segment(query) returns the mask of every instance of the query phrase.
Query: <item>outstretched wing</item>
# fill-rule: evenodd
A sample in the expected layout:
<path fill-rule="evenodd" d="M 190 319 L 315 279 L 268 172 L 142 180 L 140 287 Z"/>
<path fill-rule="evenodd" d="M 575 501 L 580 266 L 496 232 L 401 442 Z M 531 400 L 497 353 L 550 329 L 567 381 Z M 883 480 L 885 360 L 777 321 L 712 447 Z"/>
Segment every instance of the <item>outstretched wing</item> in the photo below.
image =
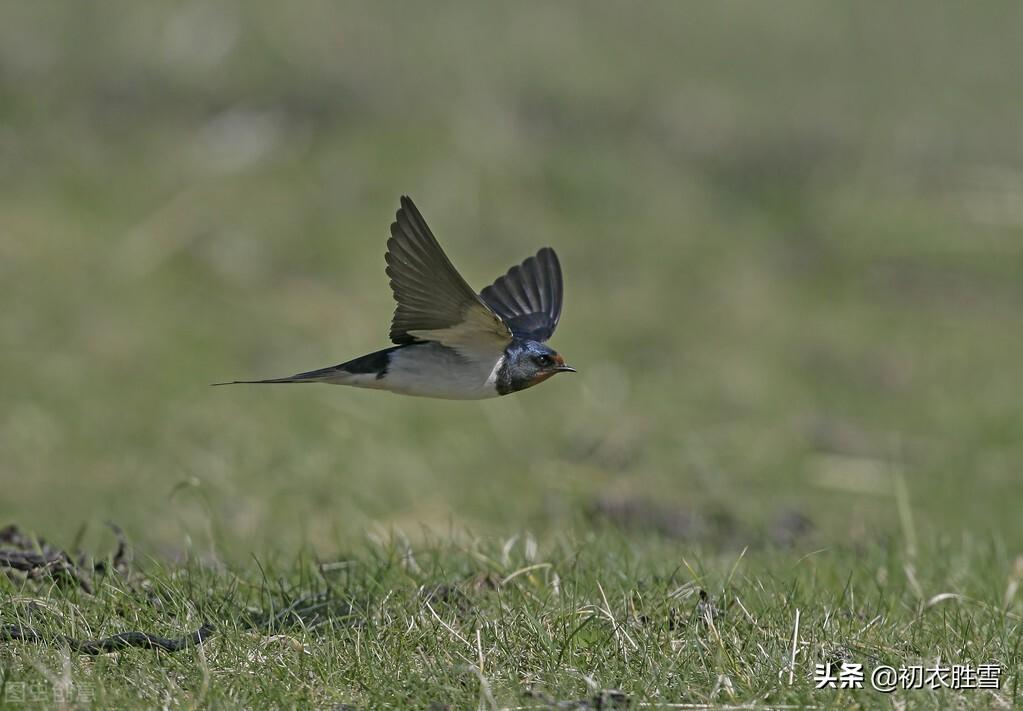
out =
<path fill-rule="evenodd" d="M 387 241 L 386 270 L 397 306 L 392 321 L 390 337 L 395 344 L 406 344 L 424 341 L 434 341 L 455 349 L 468 356 L 492 352 L 499 355 L 512 339 L 512 332 L 464 280 L 446 256 L 417 208 L 407 196 L 401 196 L 401 206 L 391 227 L 391 238 Z"/>
<path fill-rule="evenodd" d="M 563 298 L 563 284 L 560 263 L 553 249 L 546 247 L 513 268 L 481 292 L 481 298 L 507 325 L 516 337 L 539 341 L 547 341 L 555 331 L 561 314 Z"/>

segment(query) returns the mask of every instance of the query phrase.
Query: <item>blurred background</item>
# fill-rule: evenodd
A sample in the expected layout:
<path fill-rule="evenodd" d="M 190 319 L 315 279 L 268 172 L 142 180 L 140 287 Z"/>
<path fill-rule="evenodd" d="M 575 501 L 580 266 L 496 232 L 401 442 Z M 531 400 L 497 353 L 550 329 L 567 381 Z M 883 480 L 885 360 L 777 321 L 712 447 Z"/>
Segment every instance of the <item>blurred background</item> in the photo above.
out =
<path fill-rule="evenodd" d="M 874 539 L 911 527 L 921 535 L 997 532 L 1012 545 L 1023 544 L 1018 522 L 1023 456 L 1023 85 L 1023 9 L 1018 4 L 706 3 L 290 3 L 222 2 L 1 3 L 0 18 L 0 518 L 62 542 L 112 519 L 155 552 L 179 553 L 191 546 L 235 552 L 335 548 L 373 532 L 441 536 L 579 531 L 607 525 L 726 547 L 808 533 L 826 543 Z M 220 380 L 279 376 L 336 363 L 385 346 L 393 306 L 382 262 L 389 225 L 403 192 L 414 197 L 452 260 L 478 289 L 544 244 L 557 247 L 566 273 L 566 305 L 554 344 L 579 371 L 510 398 L 446 403 L 336 387 L 207 387 Z"/>

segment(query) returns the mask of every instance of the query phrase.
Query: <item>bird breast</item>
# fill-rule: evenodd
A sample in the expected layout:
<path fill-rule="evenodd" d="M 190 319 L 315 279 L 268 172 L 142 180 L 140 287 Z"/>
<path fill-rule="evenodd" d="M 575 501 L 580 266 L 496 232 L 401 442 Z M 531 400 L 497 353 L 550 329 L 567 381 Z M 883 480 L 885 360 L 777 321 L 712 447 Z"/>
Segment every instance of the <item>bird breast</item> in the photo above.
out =
<path fill-rule="evenodd" d="M 437 343 L 431 342 L 407 346 L 392 353 L 385 377 L 377 385 L 390 391 L 408 395 L 460 400 L 483 399 L 497 396 L 497 374 L 505 356 L 496 356 L 492 359 L 474 359 Z"/>

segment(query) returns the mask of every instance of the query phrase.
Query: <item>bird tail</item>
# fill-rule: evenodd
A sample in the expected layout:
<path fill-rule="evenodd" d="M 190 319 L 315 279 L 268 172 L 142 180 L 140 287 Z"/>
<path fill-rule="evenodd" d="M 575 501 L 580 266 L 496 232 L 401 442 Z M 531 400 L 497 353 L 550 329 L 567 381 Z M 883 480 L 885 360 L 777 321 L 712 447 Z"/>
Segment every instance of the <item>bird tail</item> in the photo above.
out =
<path fill-rule="evenodd" d="M 339 374 L 339 368 L 335 366 L 320 369 L 297 374 L 288 377 L 271 379 L 257 380 L 240 380 L 215 383 L 211 384 L 213 386 L 236 384 L 267 384 L 290 383 L 306 383 L 325 382 L 337 377 Z"/>
<path fill-rule="evenodd" d="M 212 385 L 245 384 L 307 383 L 324 382 L 336 384 L 345 384 L 360 387 L 377 387 L 377 383 L 386 375 L 392 353 L 403 348 L 403 346 L 394 346 L 333 366 L 301 373 L 285 378 L 258 380 L 245 380 L 216 383 Z"/>

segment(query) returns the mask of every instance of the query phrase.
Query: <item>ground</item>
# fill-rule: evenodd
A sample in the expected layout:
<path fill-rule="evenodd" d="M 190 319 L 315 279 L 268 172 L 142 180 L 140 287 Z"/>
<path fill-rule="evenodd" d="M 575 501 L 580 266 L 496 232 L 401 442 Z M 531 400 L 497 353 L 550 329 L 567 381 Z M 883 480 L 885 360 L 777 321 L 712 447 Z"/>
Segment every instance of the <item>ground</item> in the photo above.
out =
<path fill-rule="evenodd" d="M 0 625 L 39 632 L 38 641 L 0 641 L 5 702 L 123 707 L 477 707 L 686 703 L 943 707 L 1019 704 L 1023 464 L 1023 328 L 1023 100 L 1016 5 L 961 7 L 911 3 L 879 13 L 858 3 L 518 4 L 514 6 L 199 2 L 165 5 L 91 4 L 0 6 L 0 521 L 70 553 L 76 578 L 58 568 L 0 577 Z M 421 400 L 327 386 L 208 388 L 212 381 L 280 376 L 340 362 L 385 346 L 392 305 L 382 266 L 387 228 L 402 193 L 411 194 L 468 282 L 480 288 L 544 244 L 557 248 L 566 274 L 566 308 L 553 344 L 579 372 L 512 396 L 474 404 Z M 1000 666 L 998 690 L 815 690 L 816 664 Z M 175 639 L 213 624 L 206 643 L 171 652 L 134 648 L 93 656 L 66 644 L 138 630 Z M 110 520 L 122 529 L 134 559 L 118 558 Z"/>

